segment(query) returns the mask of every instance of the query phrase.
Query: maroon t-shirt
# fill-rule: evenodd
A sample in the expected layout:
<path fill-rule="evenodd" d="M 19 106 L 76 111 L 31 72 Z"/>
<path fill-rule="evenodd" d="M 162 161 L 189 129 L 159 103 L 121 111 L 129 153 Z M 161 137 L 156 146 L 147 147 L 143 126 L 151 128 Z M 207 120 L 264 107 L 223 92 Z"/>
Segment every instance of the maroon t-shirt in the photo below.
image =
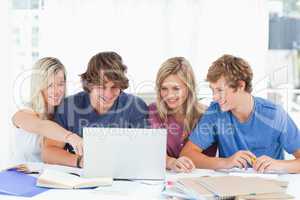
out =
<path fill-rule="evenodd" d="M 184 140 L 183 133 L 184 133 L 183 128 L 183 124 L 178 123 L 172 115 L 168 115 L 166 122 L 163 122 L 160 118 L 158 113 L 157 108 L 155 103 L 153 103 L 149 105 L 149 123 L 152 129 L 153 128 L 166 128 L 168 133 L 167 136 L 167 155 L 173 157 L 178 158 L 181 151 L 188 140 L 187 136 Z M 205 155 L 214 157 L 216 154 L 217 147 L 215 144 L 210 147 L 204 150 L 203 152 Z"/>

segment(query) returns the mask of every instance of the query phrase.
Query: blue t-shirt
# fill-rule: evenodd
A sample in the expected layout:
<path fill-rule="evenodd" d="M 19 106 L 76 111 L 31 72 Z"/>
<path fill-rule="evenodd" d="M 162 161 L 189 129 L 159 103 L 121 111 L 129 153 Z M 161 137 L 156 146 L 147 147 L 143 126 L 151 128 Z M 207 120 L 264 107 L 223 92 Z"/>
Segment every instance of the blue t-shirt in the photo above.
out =
<path fill-rule="evenodd" d="M 202 149 L 206 149 L 214 143 L 218 143 L 219 153 L 219 157 L 228 157 L 241 150 L 249 150 L 257 156 L 267 155 L 275 159 L 284 159 L 283 149 L 291 154 L 300 148 L 300 134 L 299 130 L 288 114 L 279 106 L 274 104 L 267 100 L 258 97 L 254 97 L 254 108 L 249 118 L 246 122 L 240 123 L 234 115 L 230 112 L 222 112 L 218 103 L 212 102 L 208 109 L 199 121 L 197 125 L 190 135 L 189 140 Z"/>
<path fill-rule="evenodd" d="M 77 134 L 82 137 L 82 133 L 83 127 L 100 127 L 123 128 L 144 128 L 148 127 L 147 116 L 148 118 L 148 110 L 147 106 L 143 100 L 138 97 L 122 92 L 121 92 L 119 96 L 115 101 L 113 105 L 107 113 L 103 114 L 98 114 L 91 105 L 89 94 L 86 92 L 80 92 L 72 96 L 65 98 L 62 104 L 58 108 L 55 113 L 54 120 L 59 124 L 66 129 Z"/>

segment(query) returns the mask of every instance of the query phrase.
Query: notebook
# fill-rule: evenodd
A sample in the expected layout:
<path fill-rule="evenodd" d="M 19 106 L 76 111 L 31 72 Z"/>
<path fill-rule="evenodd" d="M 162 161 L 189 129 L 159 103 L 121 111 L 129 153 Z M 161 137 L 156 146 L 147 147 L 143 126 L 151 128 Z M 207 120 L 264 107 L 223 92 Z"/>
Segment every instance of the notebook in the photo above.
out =
<path fill-rule="evenodd" d="M 64 172 L 49 169 L 45 169 L 39 177 L 38 176 L 37 182 L 37 186 L 50 188 L 67 189 L 91 188 L 94 188 L 100 186 L 111 186 L 113 181 L 111 177 L 106 177 L 88 178 L 84 178 L 71 174 Z"/>
<path fill-rule="evenodd" d="M 48 190 L 47 188 L 41 188 L 36 186 L 36 182 L 37 178 L 14 170 L 6 170 L 8 171 L 4 171 L 0 172 L 0 194 L 3 195 L 23 196 L 24 197 L 32 197 Z"/>
<path fill-rule="evenodd" d="M 240 196 L 264 194 L 272 194 L 285 193 L 285 188 L 288 183 L 284 181 L 272 180 L 256 177 L 250 177 L 228 176 L 219 176 L 217 177 L 207 177 L 191 178 L 179 179 L 175 186 L 179 187 L 192 197 L 199 199 L 209 198 L 230 199 Z"/>

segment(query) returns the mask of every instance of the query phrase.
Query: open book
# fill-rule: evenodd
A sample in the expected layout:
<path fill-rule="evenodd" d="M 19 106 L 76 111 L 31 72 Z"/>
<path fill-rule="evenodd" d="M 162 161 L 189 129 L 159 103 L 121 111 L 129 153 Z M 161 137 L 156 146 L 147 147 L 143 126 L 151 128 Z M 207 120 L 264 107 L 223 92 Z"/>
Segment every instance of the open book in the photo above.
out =
<path fill-rule="evenodd" d="M 69 189 L 90 188 L 101 186 L 108 186 L 112 185 L 113 179 L 110 177 L 89 178 L 84 178 L 71 174 L 64 172 L 57 171 L 49 169 L 45 169 L 39 177 L 38 176 L 37 182 L 37 186 L 50 188 Z"/>

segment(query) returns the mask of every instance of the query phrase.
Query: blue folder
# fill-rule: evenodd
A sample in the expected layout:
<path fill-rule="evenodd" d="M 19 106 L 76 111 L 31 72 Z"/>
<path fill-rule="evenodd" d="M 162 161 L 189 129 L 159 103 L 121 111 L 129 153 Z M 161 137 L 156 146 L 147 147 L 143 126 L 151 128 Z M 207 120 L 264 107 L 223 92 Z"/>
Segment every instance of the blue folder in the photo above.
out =
<path fill-rule="evenodd" d="M 0 194 L 3 195 L 23 196 L 24 197 L 32 197 L 48 190 L 47 188 L 43 188 L 36 186 L 36 180 L 37 178 L 17 171 L 15 170 L 6 170 L 8 171 L 4 171 L 0 172 Z"/>

